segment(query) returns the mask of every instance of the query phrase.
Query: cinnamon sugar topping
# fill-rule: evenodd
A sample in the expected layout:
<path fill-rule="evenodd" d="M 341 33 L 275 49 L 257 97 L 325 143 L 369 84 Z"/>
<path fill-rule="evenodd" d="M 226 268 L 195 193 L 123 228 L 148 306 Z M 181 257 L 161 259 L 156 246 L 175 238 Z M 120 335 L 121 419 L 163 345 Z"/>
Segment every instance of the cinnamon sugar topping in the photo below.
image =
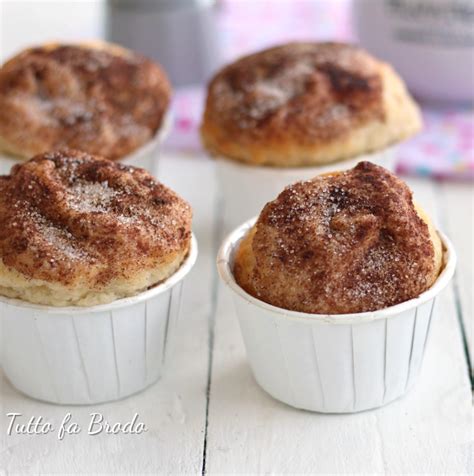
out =
<path fill-rule="evenodd" d="M 382 94 L 382 83 L 376 64 L 366 53 L 353 46 L 334 43 L 293 43 L 269 49 L 243 58 L 223 69 L 210 83 L 206 112 L 209 116 L 205 120 L 218 120 L 222 127 L 240 134 L 246 133 L 253 137 L 271 137 L 290 127 L 299 133 L 300 140 L 310 136 L 312 141 L 321 138 L 327 139 L 345 134 L 355 126 L 373 119 L 383 119 Z"/>
<path fill-rule="evenodd" d="M 173 192 L 152 178 L 145 170 L 125 166 L 73 150 L 65 150 L 43 154 L 13 168 L 10 176 L 0 176 L 0 257 L 4 265 L 29 278 L 70 285 L 84 282 L 92 289 L 103 286 L 115 279 L 132 279 L 136 273 L 168 263 L 172 258 L 188 249 L 191 236 L 191 210 L 188 204 Z"/>
<path fill-rule="evenodd" d="M 125 156 L 151 139 L 160 127 L 170 99 L 170 86 L 165 75 L 158 65 L 143 57 L 115 46 L 105 44 L 92 47 L 85 45 L 47 45 L 27 50 L 14 57 L 0 68 L 0 136 L 13 153 L 28 157 L 46 150 L 62 147 L 75 148 L 115 159 Z"/>
<path fill-rule="evenodd" d="M 413 205 L 411 192 L 404 183 L 384 169 L 368 162 L 363 162 L 350 171 L 317 177 L 309 181 L 297 183 L 285 189 L 276 199 L 265 206 L 257 222 L 252 244 L 255 265 L 246 282 L 247 271 L 236 261 L 235 274 L 239 284 L 260 299 L 283 308 L 305 312 L 337 314 L 376 310 L 416 297 L 430 286 L 436 277 L 433 246 L 427 226 L 417 213 Z"/>

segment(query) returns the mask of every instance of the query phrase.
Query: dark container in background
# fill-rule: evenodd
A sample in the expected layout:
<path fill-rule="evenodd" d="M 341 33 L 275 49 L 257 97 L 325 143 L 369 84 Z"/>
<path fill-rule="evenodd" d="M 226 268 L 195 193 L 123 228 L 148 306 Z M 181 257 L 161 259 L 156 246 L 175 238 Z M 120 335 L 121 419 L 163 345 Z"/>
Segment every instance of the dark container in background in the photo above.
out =
<path fill-rule="evenodd" d="M 159 62 L 166 71 L 174 86 L 186 86 L 205 83 L 219 66 L 221 59 L 216 22 L 217 8 L 216 0 L 107 0 L 106 17 L 106 35 L 107 39 L 143 54 Z"/>

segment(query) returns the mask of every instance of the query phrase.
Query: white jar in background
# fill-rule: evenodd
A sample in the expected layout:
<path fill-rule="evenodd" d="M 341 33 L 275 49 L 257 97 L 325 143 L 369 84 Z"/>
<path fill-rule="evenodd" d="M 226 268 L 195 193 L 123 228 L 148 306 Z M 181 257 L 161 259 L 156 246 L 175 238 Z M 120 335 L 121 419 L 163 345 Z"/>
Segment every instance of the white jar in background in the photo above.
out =
<path fill-rule="evenodd" d="M 439 101 L 470 102 L 474 101 L 474 0 L 353 0 L 353 19 L 355 32 L 361 45 L 382 59 L 392 64 L 405 80 L 409 88 L 414 94 L 423 99 Z"/>

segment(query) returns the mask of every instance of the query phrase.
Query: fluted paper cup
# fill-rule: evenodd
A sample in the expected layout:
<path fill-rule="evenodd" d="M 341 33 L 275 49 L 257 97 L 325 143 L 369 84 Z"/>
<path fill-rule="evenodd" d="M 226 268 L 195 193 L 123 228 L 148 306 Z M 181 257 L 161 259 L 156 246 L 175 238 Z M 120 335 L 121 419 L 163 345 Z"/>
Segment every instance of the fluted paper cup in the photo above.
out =
<path fill-rule="evenodd" d="M 233 229 L 251 216 L 258 214 L 267 202 L 274 200 L 285 187 L 298 181 L 310 179 L 320 174 L 330 172 L 350 169 L 362 161 L 370 161 L 382 166 L 391 171 L 395 169 L 395 148 L 393 147 L 375 153 L 362 155 L 349 159 L 319 166 L 309 167 L 281 168 L 277 167 L 248 165 L 241 162 L 220 157 L 216 159 L 216 169 L 224 210 L 224 225 L 227 231 Z"/>
<path fill-rule="evenodd" d="M 0 297 L 0 312 L 2 320 L 2 367 L 9 380 L 20 392 L 37 399 L 58 404 L 92 404 L 120 399 L 141 391 L 158 380 L 161 374 L 169 352 L 169 341 L 179 313 L 182 281 L 194 264 L 197 256 L 197 244 L 193 235 L 189 255 L 176 273 L 162 283 L 138 295 L 118 300 L 108 304 L 89 307 L 52 307 L 32 304 L 19 300 Z"/>
<path fill-rule="evenodd" d="M 157 177 L 159 170 L 159 158 L 161 145 L 167 137 L 172 127 L 173 119 L 172 114 L 168 112 L 165 116 L 162 125 L 153 138 L 153 139 L 148 142 L 132 153 L 120 159 L 120 162 L 124 164 L 145 169 L 154 176 Z"/>
<path fill-rule="evenodd" d="M 310 314 L 285 310 L 263 302 L 246 293 L 236 282 L 233 275 L 234 254 L 240 242 L 254 223 L 255 218 L 236 229 L 224 242 L 219 252 L 217 264 L 221 278 L 231 290 L 249 361 L 256 380 L 263 389 L 278 400 L 297 408 L 325 413 L 352 413 L 382 406 L 402 396 L 414 385 L 420 370 L 431 325 L 436 296 L 446 287 L 454 272 L 456 259 L 452 244 L 443 234 L 439 233 L 443 243 L 445 262 L 443 270 L 431 288 L 416 298 L 378 311 L 352 314 L 328 315 Z"/>
<path fill-rule="evenodd" d="M 132 153 L 119 160 L 126 165 L 143 168 L 156 177 L 158 173 L 159 150 L 161 145 L 168 135 L 172 126 L 172 115 L 168 112 L 164 119 L 162 126 L 152 139 Z M 27 160 L 16 157 L 0 152 L 0 175 L 5 175 L 10 174 L 10 170 L 14 165 L 23 163 Z"/>
<path fill-rule="evenodd" d="M 0 152 L 0 175 L 6 175 L 10 174 L 10 171 L 13 166 L 25 162 L 25 159 L 17 158 L 6 154 L 2 152 Z"/>

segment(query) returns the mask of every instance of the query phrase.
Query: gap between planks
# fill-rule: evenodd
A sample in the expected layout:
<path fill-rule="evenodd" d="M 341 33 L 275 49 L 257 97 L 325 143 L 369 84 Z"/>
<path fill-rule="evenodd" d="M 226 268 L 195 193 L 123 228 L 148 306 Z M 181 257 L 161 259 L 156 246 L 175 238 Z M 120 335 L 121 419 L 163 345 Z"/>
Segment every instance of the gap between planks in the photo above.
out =
<path fill-rule="evenodd" d="M 472 351 L 469 345 L 474 345 L 470 341 L 473 337 L 469 333 L 467 326 L 471 326 L 471 334 L 473 324 L 472 320 L 473 316 L 469 314 L 468 304 L 463 297 L 460 288 L 460 279 L 468 279 L 463 272 L 465 261 L 469 259 L 468 255 L 469 251 L 468 246 L 472 246 L 472 234 L 474 206 L 473 202 L 474 198 L 474 191 L 471 187 L 469 197 L 471 203 L 460 203 L 464 197 L 460 195 L 458 187 L 465 187 L 465 184 L 448 184 L 434 181 L 434 200 L 441 228 L 454 243 L 458 260 L 456 270 L 452 282 L 456 315 L 461 334 L 463 350 L 466 361 L 468 376 L 471 386 L 471 390 L 474 391 L 474 373 L 472 358 Z M 466 222 L 461 223 L 468 235 L 468 240 L 462 241 L 462 237 L 456 228 L 460 223 L 454 223 L 450 218 L 448 208 L 454 208 L 453 213 L 457 212 L 467 210 Z M 467 285 L 472 289 L 473 282 Z M 457 219 L 461 220 L 461 215 L 458 215 Z M 469 226 L 471 229 L 469 233 Z"/>
<path fill-rule="evenodd" d="M 208 324 L 208 360 L 206 392 L 205 422 L 201 474 L 203 476 L 206 474 L 206 464 L 208 445 L 209 414 L 211 395 L 213 360 L 215 327 L 219 290 L 219 277 L 216 266 L 215 260 L 223 238 L 223 202 L 221 198 L 221 190 L 218 183 L 215 196 L 216 204 L 214 211 L 214 219 L 213 242 L 211 248 L 212 257 L 211 264 L 213 267 L 212 300 Z"/>

